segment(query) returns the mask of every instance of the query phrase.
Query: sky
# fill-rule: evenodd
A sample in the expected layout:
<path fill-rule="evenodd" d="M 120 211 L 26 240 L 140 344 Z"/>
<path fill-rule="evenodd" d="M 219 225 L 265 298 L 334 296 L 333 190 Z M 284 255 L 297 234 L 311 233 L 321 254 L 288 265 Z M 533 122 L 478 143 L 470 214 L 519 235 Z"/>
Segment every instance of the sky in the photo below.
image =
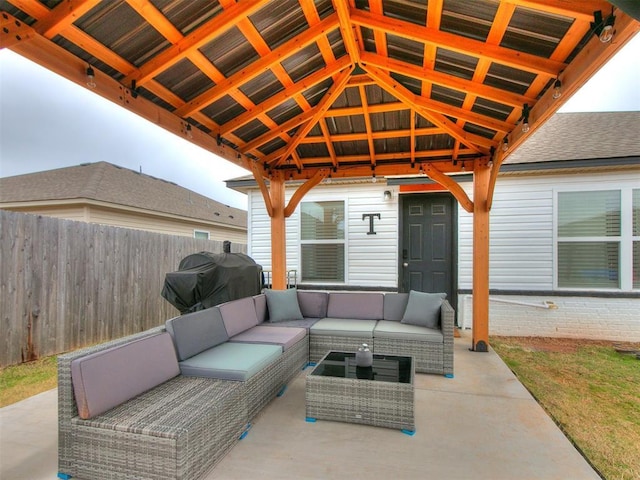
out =
<path fill-rule="evenodd" d="M 0 177 L 11 176 L 100 161 L 105 161 L 173 182 L 220 202 L 238 208 L 247 209 L 247 195 L 226 188 L 224 180 L 248 175 L 249 172 L 143 119 L 132 113 L 4 48 L 0 53 Z M 558 112 L 640 111 L 640 34 L 636 36 L 622 49 L 571 98 Z"/>

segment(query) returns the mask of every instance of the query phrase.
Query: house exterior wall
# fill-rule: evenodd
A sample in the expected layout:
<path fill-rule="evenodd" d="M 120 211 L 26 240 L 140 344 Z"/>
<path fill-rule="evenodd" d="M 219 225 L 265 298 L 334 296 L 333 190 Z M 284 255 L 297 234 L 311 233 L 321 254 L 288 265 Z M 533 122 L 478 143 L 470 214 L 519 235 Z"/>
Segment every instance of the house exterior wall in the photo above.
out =
<path fill-rule="evenodd" d="M 398 198 L 397 191 L 381 182 L 345 185 L 323 184 L 314 188 L 304 197 L 303 202 L 344 200 L 346 221 L 345 244 L 346 262 L 344 287 L 376 287 L 390 289 L 397 289 L 398 209 Z M 261 192 L 253 189 L 248 196 L 248 243 L 249 255 L 266 270 L 271 270 L 270 219 L 267 214 Z M 298 283 L 301 277 L 300 264 L 300 206 L 286 221 L 287 269 L 298 271 Z M 374 219 L 375 235 L 368 235 L 369 227 L 369 218 L 363 220 L 362 215 L 368 213 L 380 213 L 380 219 Z M 382 200 L 385 189 L 393 192 L 392 199 L 388 201 Z M 285 197 L 287 203 L 295 189 L 287 189 Z"/>
<path fill-rule="evenodd" d="M 640 173 L 636 170 L 624 172 L 520 176 L 505 176 L 498 179 L 490 220 L 490 289 L 509 295 L 490 295 L 489 329 L 491 335 L 548 336 L 640 341 L 640 292 L 627 286 L 619 290 L 582 290 L 558 288 L 555 269 L 557 237 L 555 227 L 557 193 L 567 191 L 628 190 L 640 188 Z M 458 282 L 460 291 L 469 292 L 472 287 L 472 215 L 459 208 L 458 226 L 459 242 Z M 457 308 L 459 326 L 469 328 L 473 325 L 472 296 L 464 293 L 459 296 Z M 632 267 L 621 258 L 621 271 Z M 472 184 L 463 184 L 464 189 L 471 195 Z M 545 308 L 549 301 L 555 308 Z M 623 210 L 631 207 L 623 204 Z"/>
<path fill-rule="evenodd" d="M 112 209 L 93 205 L 79 205 L 41 206 L 33 206 L 26 208 L 12 207 L 8 210 L 72 220 L 103 224 L 118 227 L 136 229 L 165 234 L 194 237 L 194 230 L 210 232 L 209 240 L 223 241 L 228 240 L 233 243 L 246 244 L 247 240 L 247 235 L 245 231 L 239 228 L 234 229 L 221 225 L 217 225 L 177 218 L 171 218 L 137 212 L 133 211 Z"/>
<path fill-rule="evenodd" d="M 632 171 L 509 176 L 501 176 L 497 182 L 490 222 L 490 335 L 553 336 L 640 341 L 640 291 L 636 289 L 578 291 L 558 288 L 555 276 L 556 254 L 555 212 L 558 191 L 629 189 L 640 187 L 640 174 L 637 169 Z M 398 236 L 399 214 L 398 189 L 381 182 L 343 185 L 321 184 L 306 195 L 303 201 L 344 200 L 348 219 L 345 244 L 347 261 L 345 287 L 398 288 Z M 472 216 L 458 207 L 458 302 L 457 306 L 458 324 L 466 329 L 472 327 Z M 252 190 L 249 194 L 249 254 L 268 271 L 271 267 L 270 246 L 270 223 L 260 191 Z M 300 270 L 299 209 L 286 221 L 287 249 L 287 268 Z M 376 235 L 366 235 L 369 221 L 362 221 L 362 213 L 381 213 L 381 218 L 375 221 Z M 383 201 L 383 190 L 392 190 L 392 200 Z M 472 198 L 472 182 L 461 184 Z M 287 202 L 294 190 L 288 189 L 286 194 Z"/>

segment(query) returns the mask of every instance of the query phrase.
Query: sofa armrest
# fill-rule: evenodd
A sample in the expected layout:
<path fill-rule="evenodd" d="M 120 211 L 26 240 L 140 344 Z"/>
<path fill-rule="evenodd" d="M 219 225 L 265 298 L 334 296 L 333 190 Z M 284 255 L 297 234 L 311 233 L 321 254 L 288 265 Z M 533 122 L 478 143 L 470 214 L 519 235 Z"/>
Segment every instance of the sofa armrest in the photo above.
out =
<path fill-rule="evenodd" d="M 447 377 L 452 378 L 454 374 L 454 357 L 453 353 L 454 347 L 454 330 L 455 312 L 453 308 L 447 300 L 443 300 L 440 313 L 441 319 L 441 328 L 443 336 L 443 374 Z"/>
<path fill-rule="evenodd" d="M 453 342 L 454 334 L 455 310 L 445 298 L 442 303 L 440 313 L 440 324 L 442 332 L 446 342 L 448 337 L 452 343 Z"/>

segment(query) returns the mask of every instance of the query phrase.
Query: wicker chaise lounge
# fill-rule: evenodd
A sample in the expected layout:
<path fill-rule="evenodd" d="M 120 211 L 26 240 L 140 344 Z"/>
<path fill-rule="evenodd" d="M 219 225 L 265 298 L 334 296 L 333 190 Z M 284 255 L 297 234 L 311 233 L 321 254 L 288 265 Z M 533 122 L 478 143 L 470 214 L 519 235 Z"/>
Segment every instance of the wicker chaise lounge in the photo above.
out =
<path fill-rule="evenodd" d="M 106 412 L 84 419 L 80 417 L 72 381 L 71 364 L 75 360 L 116 351 L 120 347 L 158 336 L 163 330 L 155 329 L 58 357 L 59 435 L 59 478 L 76 477 L 93 480 L 142 478 L 155 480 L 176 479 L 198 479 L 211 469 L 239 439 L 247 423 L 246 405 L 243 400 L 243 389 L 240 383 L 178 375 Z M 103 385 L 109 379 L 93 378 L 106 388 L 113 389 L 114 385 Z M 119 380 L 115 371 L 112 376 L 113 384 Z M 127 370 L 135 369 L 137 365 L 129 363 Z M 116 370 L 115 364 L 107 367 Z"/>

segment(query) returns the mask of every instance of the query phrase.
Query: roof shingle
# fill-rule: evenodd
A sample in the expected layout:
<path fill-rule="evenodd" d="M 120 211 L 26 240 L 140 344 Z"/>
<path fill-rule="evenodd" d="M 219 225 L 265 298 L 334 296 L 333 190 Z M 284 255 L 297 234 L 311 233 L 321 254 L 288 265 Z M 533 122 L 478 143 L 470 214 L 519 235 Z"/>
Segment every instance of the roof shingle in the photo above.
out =
<path fill-rule="evenodd" d="M 176 215 L 188 218 L 210 221 L 232 226 L 247 227 L 247 211 L 228 206 L 180 186 L 174 183 L 105 162 L 87 164 L 4 178 L 0 178 L 0 203 L 68 200 L 85 199 Z"/>

